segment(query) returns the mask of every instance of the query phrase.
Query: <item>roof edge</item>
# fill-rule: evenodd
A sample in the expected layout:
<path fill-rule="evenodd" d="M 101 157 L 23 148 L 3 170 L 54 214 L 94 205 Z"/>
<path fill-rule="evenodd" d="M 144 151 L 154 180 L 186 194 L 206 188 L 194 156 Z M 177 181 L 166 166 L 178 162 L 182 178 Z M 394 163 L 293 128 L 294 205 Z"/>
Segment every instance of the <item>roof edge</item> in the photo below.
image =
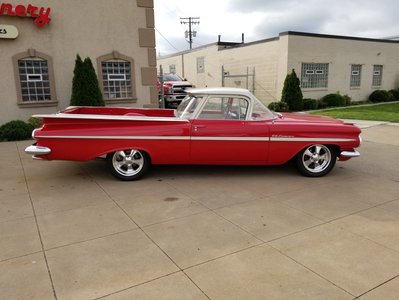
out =
<path fill-rule="evenodd" d="M 296 36 L 315 37 L 320 38 L 337 39 L 350 40 L 365 41 L 374 42 L 395 43 L 399 43 L 399 41 L 395 40 L 382 39 L 372 38 L 358 37 L 352 36 L 334 35 L 324 34 L 312 33 L 293 31 L 287 31 L 279 33 L 279 37 L 284 36 L 291 35 Z"/>
<path fill-rule="evenodd" d="M 218 43 L 217 42 L 213 42 L 215 43 L 212 43 L 204 45 L 191 49 L 185 50 L 178 52 L 177 52 L 170 54 L 165 55 L 161 55 L 158 57 L 157 58 L 161 59 L 166 58 L 173 57 L 177 55 L 181 55 L 194 52 L 198 50 L 199 50 L 212 46 L 216 45 L 217 47 Z"/>

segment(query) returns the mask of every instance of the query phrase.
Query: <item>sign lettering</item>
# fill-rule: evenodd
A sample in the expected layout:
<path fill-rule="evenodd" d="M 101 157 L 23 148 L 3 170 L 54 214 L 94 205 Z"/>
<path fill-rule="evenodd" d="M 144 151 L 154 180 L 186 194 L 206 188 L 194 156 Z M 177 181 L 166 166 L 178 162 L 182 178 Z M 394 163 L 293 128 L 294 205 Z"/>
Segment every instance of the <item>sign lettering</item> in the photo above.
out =
<path fill-rule="evenodd" d="M 51 9 L 50 7 L 46 8 L 44 7 L 40 7 L 29 4 L 27 6 L 23 5 L 17 5 L 13 8 L 13 4 L 7 3 L 1 3 L 0 8 L 0 15 L 14 16 L 21 17 L 30 17 L 35 19 L 34 22 L 38 27 L 42 27 L 51 21 L 50 15 Z"/>
<path fill-rule="evenodd" d="M 11 25 L 4 25 L 0 24 L 0 39 L 15 39 L 18 35 L 18 31 L 16 27 Z"/>

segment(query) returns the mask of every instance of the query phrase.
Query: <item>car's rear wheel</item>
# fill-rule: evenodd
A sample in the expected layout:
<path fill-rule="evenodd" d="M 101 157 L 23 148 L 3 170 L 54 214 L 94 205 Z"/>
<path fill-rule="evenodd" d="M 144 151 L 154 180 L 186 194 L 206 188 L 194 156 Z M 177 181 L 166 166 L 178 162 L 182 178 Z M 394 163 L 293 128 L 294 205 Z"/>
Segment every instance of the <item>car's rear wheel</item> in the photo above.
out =
<path fill-rule="evenodd" d="M 140 150 L 134 149 L 130 149 L 128 150 L 123 150 L 108 154 L 107 157 L 107 164 L 114 176 L 122 180 L 128 181 L 140 179 L 148 169 L 150 165 L 150 160 L 148 155 L 144 152 Z"/>
<path fill-rule="evenodd" d="M 302 150 L 296 157 L 296 166 L 300 173 L 306 176 L 311 177 L 320 177 L 325 175 L 331 171 L 335 165 L 337 156 L 335 151 L 333 147 L 319 144 L 315 144 L 308 147 Z"/>

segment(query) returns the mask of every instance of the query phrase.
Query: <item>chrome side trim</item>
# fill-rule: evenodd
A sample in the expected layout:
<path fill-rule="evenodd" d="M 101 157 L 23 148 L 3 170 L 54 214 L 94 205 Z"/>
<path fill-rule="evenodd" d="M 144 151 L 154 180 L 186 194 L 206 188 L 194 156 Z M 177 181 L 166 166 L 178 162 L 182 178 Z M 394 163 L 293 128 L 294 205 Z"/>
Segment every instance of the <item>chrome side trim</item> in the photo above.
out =
<path fill-rule="evenodd" d="M 185 140 L 190 141 L 188 140 L 201 141 L 270 141 L 270 137 L 206 137 L 174 136 L 40 136 L 36 135 L 35 138 L 63 139 L 107 139 L 130 140 Z"/>
<path fill-rule="evenodd" d="M 35 128 L 32 132 L 32 138 L 35 139 L 35 133 L 38 129 L 39 128 Z"/>
<path fill-rule="evenodd" d="M 36 133 L 35 138 L 64 139 L 106 139 L 129 140 L 182 140 L 205 141 L 244 141 L 285 142 L 317 142 L 321 143 L 326 142 L 345 142 L 356 141 L 356 139 L 336 138 L 306 138 L 284 137 L 234 137 L 223 136 L 219 137 L 203 136 L 141 136 L 55 136 L 57 135 L 52 136 L 38 135 Z"/>
<path fill-rule="evenodd" d="M 44 155 L 49 154 L 51 153 L 51 149 L 47 147 L 32 145 L 30 146 L 29 146 L 25 149 L 25 153 L 30 154 L 35 156 L 36 155 Z"/>
<path fill-rule="evenodd" d="M 107 139 L 130 140 L 183 140 L 190 141 L 188 140 L 199 141 L 270 141 L 270 137 L 206 137 L 174 136 L 40 136 L 36 135 L 35 138 L 63 139 Z"/>
<path fill-rule="evenodd" d="M 340 154 L 340 156 L 345 157 L 359 157 L 360 155 L 361 154 L 357 151 L 355 150 L 353 151 L 342 151 Z"/>
<path fill-rule="evenodd" d="M 191 137 L 191 140 L 198 141 L 270 141 L 270 137 L 198 137 L 194 136 L 196 137 Z"/>
<path fill-rule="evenodd" d="M 356 139 L 342 138 L 321 138 L 323 137 L 317 138 L 307 138 L 287 137 L 273 137 L 273 135 L 270 139 L 270 141 L 283 142 L 349 142 L 356 141 Z"/>
<path fill-rule="evenodd" d="M 161 117 L 141 116 L 137 116 L 115 115 L 106 115 L 76 114 L 60 113 L 55 114 L 47 114 L 33 115 L 33 117 L 38 118 L 50 118 L 73 119 L 79 119 L 102 120 L 110 120 L 133 121 L 150 121 L 171 122 L 190 122 L 186 119 L 174 117 Z"/>
<path fill-rule="evenodd" d="M 109 139 L 128 140 L 190 140 L 190 136 L 42 136 L 36 135 L 35 138 L 39 138 L 60 139 Z"/>

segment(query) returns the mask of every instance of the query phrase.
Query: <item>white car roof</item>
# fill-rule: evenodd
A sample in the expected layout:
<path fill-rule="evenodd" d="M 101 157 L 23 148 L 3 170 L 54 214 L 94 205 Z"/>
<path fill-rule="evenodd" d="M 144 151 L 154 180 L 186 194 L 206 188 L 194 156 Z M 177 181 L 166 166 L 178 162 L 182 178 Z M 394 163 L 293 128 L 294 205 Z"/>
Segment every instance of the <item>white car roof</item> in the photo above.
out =
<path fill-rule="evenodd" d="M 246 89 L 239 88 L 223 87 L 213 87 L 211 88 L 198 88 L 186 89 L 187 93 L 192 94 L 207 94 L 226 95 L 224 94 L 231 95 L 240 95 L 250 97 L 253 95 Z"/>

